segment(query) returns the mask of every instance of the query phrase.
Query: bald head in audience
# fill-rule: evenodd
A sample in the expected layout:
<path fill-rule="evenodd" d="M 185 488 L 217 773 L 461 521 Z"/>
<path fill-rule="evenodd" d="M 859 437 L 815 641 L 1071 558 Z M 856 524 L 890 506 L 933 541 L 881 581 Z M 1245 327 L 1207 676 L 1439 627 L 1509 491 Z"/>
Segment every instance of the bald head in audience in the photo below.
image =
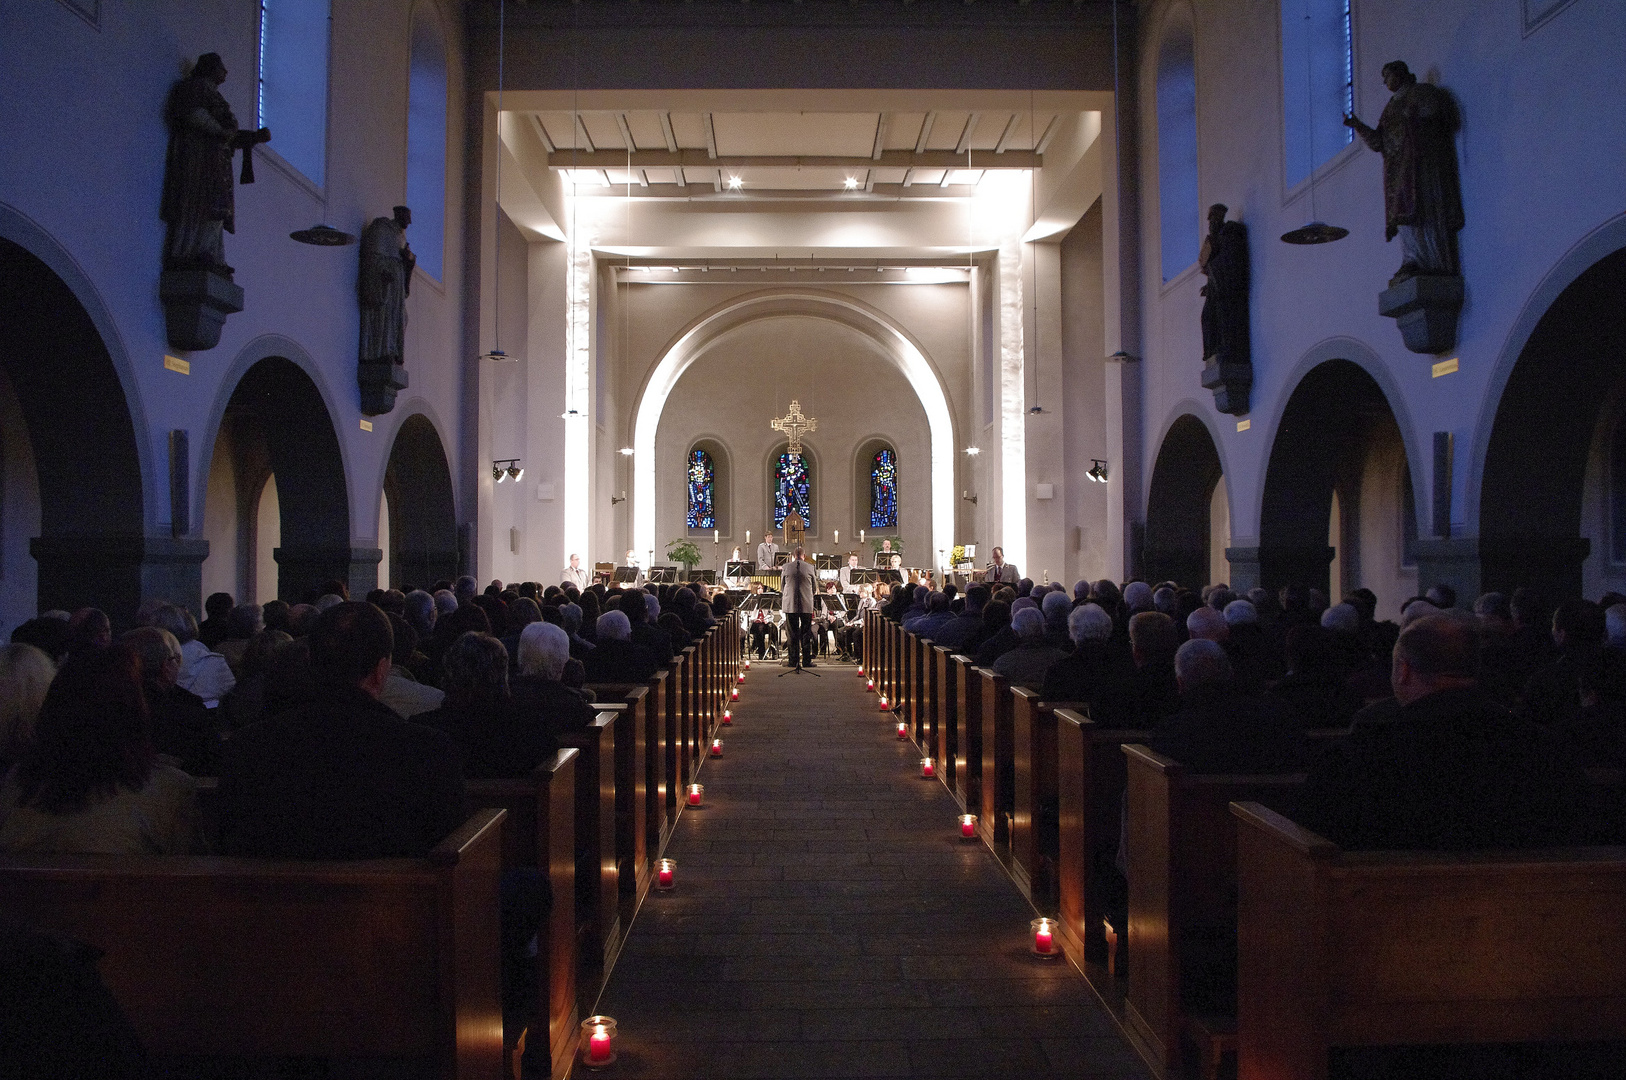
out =
<path fill-rule="evenodd" d="M 1477 627 L 1472 619 L 1454 614 L 1438 612 L 1415 619 L 1402 630 L 1394 648 L 1391 670 L 1391 683 L 1397 700 L 1404 705 L 1441 690 L 1470 687 L 1475 683 L 1478 648 Z"/>
<path fill-rule="evenodd" d="M 1192 611 L 1186 621 L 1188 635 L 1191 641 L 1204 640 L 1222 644 L 1229 639 L 1229 625 L 1223 612 L 1212 607 L 1205 606 Z"/>

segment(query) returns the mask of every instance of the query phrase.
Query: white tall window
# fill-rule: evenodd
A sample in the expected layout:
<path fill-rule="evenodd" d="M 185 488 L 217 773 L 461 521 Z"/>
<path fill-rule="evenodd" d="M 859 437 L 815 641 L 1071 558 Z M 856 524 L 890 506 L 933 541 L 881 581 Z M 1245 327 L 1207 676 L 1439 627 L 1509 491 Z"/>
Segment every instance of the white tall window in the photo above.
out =
<path fill-rule="evenodd" d="M 329 0 L 260 0 L 260 54 L 258 96 L 260 124 L 271 129 L 274 151 L 318 186 L 324 183 L 329 49 Z"/>
<path fill-rule="evenodd" d="M 409 97 L 406 201 L 413 211 L 412 237 L 419 267 L 438 281 L 443 277 L 447 103 L 448 85 L 445 46 L 436 17 L 425 5 L 421 5 L 412 27 Z"/>
<path fill-rule="evenodd" d="M 1157 155 L 1162 281 L 1168 282 L 1197 260 L 1202 225 L 1198 205 L 1198 173 L 1193 30 L 1188 9 L 1181 7 L 1172 12 L 1159 47 L 1156 74 Z"/>
<path fill-rule="evenodd" d="M 1313 171 L 1349 144 L 1354 133 L 1341 122 L 1344 115 L 1353 112 L 1353 63 L 1350 0 L 1280 0 L 1284 125 L 1284 150 L 1287 185 L 1291 188 L 1306 180 Z"/>

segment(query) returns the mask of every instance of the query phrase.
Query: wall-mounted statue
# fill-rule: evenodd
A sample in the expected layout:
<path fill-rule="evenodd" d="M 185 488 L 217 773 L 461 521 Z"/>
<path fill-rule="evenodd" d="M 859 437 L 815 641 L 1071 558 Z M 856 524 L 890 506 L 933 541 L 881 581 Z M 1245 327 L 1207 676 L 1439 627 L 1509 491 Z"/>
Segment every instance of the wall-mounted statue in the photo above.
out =
<path fill-rule="evenodd" d="M 1252 379 L 1249 310 L 1250 270 L 1247 229 L 1240 221 L 1226 220 L 1228 206 L 1214 203 L 1208 210 L 1209 231 L 1202 244 L 1197 262 L 1208 280 L 1200 292 L 1205 298 L 1201 316 L 1204 362 L 1202 385 L 1212 390 L 1218 410 L 1239 416 L 1248 412 Z"/>
<path fill-rule="evenodd" d="M 270 141 L 270 130 L 242 131 L 219 88 L 228 73 L 218 53 L 200 55 L 190 74 L 173 86 L 165 109 L 169 135 L 160 219 L 167 225 L 160 293 L 165 304 L 169 342 L 176 349 L 202 350 L 216 346 L 226 315 L 242 310 L 242 290 L 232 283 L 233 269 L 224 261 L 223 232 L 234 232 L 234 201 L 233 152 L 244 150 L 241 183 L 253 183 L 252 147 Z"/>
<path fill-rule="evenodd" d="M 1444 352 L 1454 347 L 1457 315 L 1463 296 L 1457 235 L 1465 223 L 1454 137 L 1461 123 L 1455 100 L 1443 88 L 1420 82 L 1403 61 L 1396 60 L 1382 66 L 1383 81 L 1392 94 L 1375 129 L 1351 114 L 1344 120 L 1370 148 L 1383 155 L 1386 239 L 1400 235 L 1404 260 L 1380 300 L 1380 313 L 1398 318 L 1408 348 L 1420 352 Z"/>
<path fill-rule="evenodd" d="M 404 366 L 404 338 L 406 322 L 406 303 L 416 259 L 403 235 L 411 222 L 411 212 L 407 206 L 395 206 L 392 217 L 376 217 L 362 230 L 358 290 L 361 320 L 358 356 L 358 382 L 361 388 L 361 411 L 368 416 L 387 413 L 394 408 L 397 392 L 409 385 Z"/>

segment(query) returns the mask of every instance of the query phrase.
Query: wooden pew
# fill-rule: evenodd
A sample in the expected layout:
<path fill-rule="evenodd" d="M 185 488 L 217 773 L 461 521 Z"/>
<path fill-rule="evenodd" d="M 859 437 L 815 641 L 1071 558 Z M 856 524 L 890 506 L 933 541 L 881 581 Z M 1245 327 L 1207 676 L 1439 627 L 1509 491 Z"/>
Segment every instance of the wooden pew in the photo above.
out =
<path fill-rule="evenodd" d="M 1057 872 L 1057 899 L 1063 948 L 1080 967 L 1099 976 L 1099 970 L 1085 966 L 1107 964 L 1107 944 L 1102 923 L 1107 914 L 1106 894 L 1101 877 L 1112 869 L 1119 841 L 1122 800 L 1127 781 L 1125 756 L 1119 749 L 1122 744 L 1143 742 L 1151 736 L 1148 731 L 1105 728 L 1093 722 L 1081 706 L 1056 710 L 1058 839 Z"/>
<path fill-rule="evenodd" d="M 889 667 L 889 699 L 893 711 L 900 720 L 905 717 L 906 670 L 906 658 L 904 646 L 904 631 L 899 623 L 888 621 L 891 661 Z"/>
<path fill-rule="evenodd" d="M 934 754 L 937 760 L 941 778 L 951 793 L 960 794 L 961 784 L 959 761 L 960 750 L 957 732 L 957 705 L 956 668 L 951 659 L 953 654 L 948 648 L 934 644 L 931 648 L 934 684 L 933 699 L 933 725 L 935 729 Z"/>
<path fill-rule="evenodd" d="M 1010 841 L 1010 822 L 1014 805 L 1012 697 L 1005 677 L 985 668 L 976 668 L 981 690 L 981 752 L 981 809 L 979 813 L 979 827 L 995 850 L 1008 849 Z"/>
<path fill-rule="evenodd" d="M 698 647 L 691 643 L 682 650 L 684 662 L 679 672 L 678 717 L 680 736 L 680 784 L 685 786 L 693 781 L 698 760 L 697 751 L 698 732 L 695 703 L 698 674 Z"/>
<path fill-rule="evenodd" d="M 644 712 L 645 738 L 646 852 L 651 865 L 669 835 L 671 819 L 668 815 L 666 762 L 668 747 L 666 725 L 667 682 L 670 676 L 669 669 L 660 669 L 649 680 Z"/>
<path fill-rule="evenodd" d="M 1012 808 L 1011 829 L 1012 871 L 1018 886 L 1040 910 L 1055 911 L 1058 840 L 1056 820 L 1058 804 L 1057 707 L 1077 707 L 1077 703 L 1050 703 L 1040 701 L 1037 691 L 1024 687 L 1011 687 L 1012 733 Z"/>
<path fill-rule="evenodd" d="M 958 798 L 966 812 L 979 815 L 979 829 L 992 824 L 982 817 L 982 695 L 979 671 L 968 656 L 956 654 L 950 657 L 955 673 L 955 735 L 956 745 L 955 770 Z M 991 832 L 986 838 L 991 840 Z"/>
<path fill-rule="evenodd" d="M 1237 825 L 1239 979 L 1238 1054 L 1240 1080 L 1323 1080 L 1331 1046 L 1626 1040 L 1626 847 L 1474 853 L 1349 852 L 1254 802 L 1231 806 Z"/>
<path fill-rule="evenodd" d="M 501 839 L 503 869 L 534 868 L 542 872 L 548 883 L 552 902 L 546 927 L 537 935 L 536 975 L 538 980 L 537 1000 L 543 1011 L 527 1040 L 548 1038 L 555 1077 L 562 1076 L 572 1061 L 579 1033 L 576 995 L 578 962 L 575 908 L 575 785 L 579 751 L 568 746 L 526 778 L 466 781 L 468 805 L 506 810 Z M 506 1032 L 510 1052 L 519 1032 Z"/>
<path fill-rule="evenodd" d="M 615 854 L 615 740 L 616 712 L 600 711 L 585 731 L 564 734 L 560 742 L 579 751 L 576 781 L 576 916 L 580 988 L 596 989 L 611 965 L 621 939 L 618 871 Z"/>
<path fill-rule="evenodd" d="M 683 742 L 682 701 L 683 671 L 689 655 L 686 649 L 674 655 L 665 684 L 665 697 L 662 708 L 662 717 L 666 750 L 664 767 L 667 804 L 668 832 L 678 813 L 678 802 L 687 773 Z"/>
<path fill-rule="evenodd" d="M 912 664 L 912 680 L 910 688 L 911 723 L 916 743 L 926 755 L 930 755 L 935 744 L 935 736 L 933 711 L 934 707 L 933 654 L 930 640 L 910 633 Z"/>
<path fill-rule="evenodd" d="M 651 862 L 647 836 L 647 710 L 650 704 L 649 686 L 642 684 L 592 684 L 601 709 L 613 704 L 624 706 L 624 712 L 617 718 L 614 735 L 615 759 L 615 853 L 621 898 L 623 926 L 627 926 L 638 901 L 647 892 Z"/>
<path fill-rule="evenodd" d="M 1194 959 L 1185 953 L 1197 935 L 1222 952 L 1234 938 L 1237 828 L 1228 806 L 1235 800 L 1282 802 L 1303 785 L 1305 774 L 1239 776 L 1190 773 L 1182 765 L 1137 743 L 1121 747 L 1127 762 L 1127 827 L 1129 899 L 1129 984 L 1125 1007 L 1125 1027 L 1151 1060 L 1171 1075 L 1181 1068 L 1183 1035 L 1193 1035 L 1200 1044 L 1207 1041 L 1188 1026 L 1188 1020 L 1199 1019 L 1208 1035 L 1231 1027 L 1229 1014 L 1216 1022 L 1188 1014 L 1182 1003 L 1182 980 Z"/>
<path fill-rule="evenodd" d="M 429 1060 L 436 1075 L 451 1080 L 499 1080 L 504 1066 L 501 986 L 499 888 L 504 810 L 479 810 L 424 858 L 317 862 L 208 857 L 0 856 L 0 909 L 18 925 L 83 941 L 101 950 L 100 973 L 147 1050 L 157 1055 L 302 1056 L 345 1058 L 392 1056 Z"/>

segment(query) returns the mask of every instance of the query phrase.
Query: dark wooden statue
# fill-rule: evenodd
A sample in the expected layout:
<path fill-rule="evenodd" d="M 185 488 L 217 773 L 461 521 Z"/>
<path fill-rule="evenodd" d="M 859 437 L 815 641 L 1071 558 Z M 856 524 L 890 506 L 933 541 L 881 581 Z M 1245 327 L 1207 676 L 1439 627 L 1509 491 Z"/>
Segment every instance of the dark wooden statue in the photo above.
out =
<path fill-rule="evenodd" d="M 1226 220 L 1227 206 L 1215 203 L 1208 210 L 1209 231 L 1199 252 L 1199 267 L 1209 280 L 1200 292 L 1205 298 L 1201 316 L 1204 359 L 1203 386 L 1213 390 L 1217 409 L 1239 416 L 1248 412 L 1252 378 L 1249 311 L 1250 269 L 1247 229 L 1240 221 Z"/>
<path fill-rule="evenodd" d="M 403 235 L 412 221 L 409 207 L 395 206 L 392 217 L 377 217 L 364 228 L 361 238 L 358 295 L 361 316 L 358 355 L 358 382 L 362 391 L 362 412 L 371 416 L 392 411 L 398 391 L 409 385 L 404 366 L 404 337 L 406 321 L 406 303 L 416 259 Z"/>
<path fill-rule="evenodd" d="M 224 259 L 223 232 L 235 232 L 233 152 L 244 151 L 242 183 L 253 183 L 252 147 L 270 140 L 270 130 L 242 131 L 219 88 L 228 73 L 218 53 L 202 54 L 189 75 L 173 86 L 166 107 L 166 120 L 170 130 L 160 217 L 167 225 L 160 293 L 165 304 L 169 343 L 179 350 L 202 350 L 216 346 L 226 315 L 242 310 L 242 290 L 232 282 L 233 270 Z"/>

